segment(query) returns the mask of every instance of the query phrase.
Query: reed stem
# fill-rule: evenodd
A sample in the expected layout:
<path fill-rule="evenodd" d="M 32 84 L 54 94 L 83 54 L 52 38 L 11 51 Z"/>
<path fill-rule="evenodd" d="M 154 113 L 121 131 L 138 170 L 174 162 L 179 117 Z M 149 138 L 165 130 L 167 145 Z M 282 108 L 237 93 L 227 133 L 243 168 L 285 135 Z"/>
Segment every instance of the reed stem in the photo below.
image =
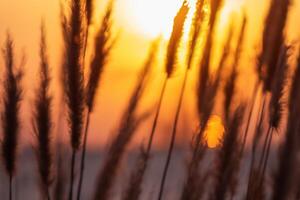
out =
<path fill-rule="evenodd" d="M 146 154 L 149 156 L 152 147 L 154 135 L 156 130 L 158 119 L 158 118 L 160 114 L 161 107 L 163 99 L 167 84 L 168 80 L 168 79 L 169 78 L 165 77 L 163 85 L 159 99 L 159 100 L 155 116 L 152 127 L 148 143 L 147 148 Z"/>
<path fill-rule="evenodd" d="M 50 193 L 49 194 L 49 189 L 47 187 L 46 190 L 47 200 L 51 200 Z"/>
<path fill-rule="evenodd" d="M 9 193 L 9 200 L 12 200 L 12 180 L 13 178 L 11 174 L 9 176 L 9 189 L 8 187 Z"/>
<path fill-rule="evenodd" d="M 80 167 L 80 171 L 78 187 L 77 192 L 77 200 L 80 200 L 81 193 L 83 180 L 85 167 L 85 161 L 86 153 L 87 143 L 88 131 L 89 127 L 90 119 L 91 110 L 89 109 L 86 117 L 86 121 L 84 134 L 83 147 L 81 156 Z"/>
<path fill-rule="evenodd" d="M 252 150 L 251 161 L 249 173 L 248 178 L 247 190 L 246 195 L 246 200 L 250 200 L 250 189 L 252 184 L 253 178 L 254 169 L 256 157 L 256 149 L 257 145 L 254 140 L 254 143 L 252 145 Z M 261 97 L 263 98 L 262 102 L 262 106 L 260 106 L 260 110 L 258 124 L 256 124 L 256 128 L 263 123 L 263 118 L 266 102 L 265 96 Z M 255 130 L 258 131 L 260 130 Z"/>
<path fill-rule="evenodd" d="M 71 163 L 70 178 L 70 182 L 69 197 L 68 199 L 71 200 L 73 199 L 73 187 L 74 183 L 75 169 L 76 155 L 76 151 L 73 147 L 72 152 Z"/>
<path fill-rule="evenodd" d="M 269 157 L 271 144 L 272 142 L 273 133 L 273 129 L 271 127 L 270 134 L 267 146 L 267 152 L 266 157 L 265 157 L 263 166 L 261 175 L 261 179 L 259 183 L 258 187 L 261 187 L 263 183 L 263 181 L 266 171 L 266 169 Z"/>
<path fill-rule="evenodd" d="M 185 89 L 188 77 L 188 74 L 189 70 L 187 69 L 186 68 L 185 72 L 183 84 L 181 90 L 178 104 L 174 121 L 173 126 L 172 135 L 169 147 L 167 158 L 166 160 L 164 169 L 161 182 L 159 196 L 158 195 L 158 200 L 161 200 L 164 190 L 165 183 L 169 167 L 173 151 L 176 137 L 177 131 L 177 127 L 180 114 L 180 112 L 183 100 L 184 94 Z"/>
<path fill-rule="evenodd" d="M 252 95 L 250 107 L 250 111 L 247 119 L 247 122 L 245 131 L 243 135 L 243 139 L 241 149 L 240 157 L 242 157 L 245 149 L 245 147 L 247 140 L 249 130 L 252 116 L 253 114 L 255 102 L 258 95 L 259 84 L 259 80 L 257 80 L 257 81 L 254 88 Z"/>

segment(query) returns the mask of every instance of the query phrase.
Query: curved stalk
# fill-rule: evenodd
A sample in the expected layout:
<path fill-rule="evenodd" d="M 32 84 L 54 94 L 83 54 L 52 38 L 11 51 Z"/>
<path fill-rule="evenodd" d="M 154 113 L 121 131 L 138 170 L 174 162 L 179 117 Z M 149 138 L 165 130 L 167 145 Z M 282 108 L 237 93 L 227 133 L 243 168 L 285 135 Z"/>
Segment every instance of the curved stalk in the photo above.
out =
<path fill-rule="evenodd" d="M 183 100 L 184 94 L 185 89 L 188 77 L 188 73 L 189 71 L 190 70 L 186 69 L 184 77 L 183 85 L 182 86 L 179 100 L 178 104 L 174 121 L 171 139 L 168 152 L 167 158 L 166 160 L 164 169 L 161 182 L 160 189 L 159 193 L 158 200 L 161 200 L 162 198 L 163 193 L 166 179 L 170 163 L 174 147 L 177 131 L 177 127 L 180 114 L 180 112 Z"/>
<path fill-rule="evenodd" d="M 84 134 L 83 147 L 81 156 L 80 167 L 80 171 L 78 187 L 77 192 L 77 200 L 80 200 L 82 187 L 83 180 L 85 167 L 85 161 L 87 145 L 88 129 L 89 129 L 90 117 L 91 112 L 89 108 L 87 115 L 86 121 Z"/>

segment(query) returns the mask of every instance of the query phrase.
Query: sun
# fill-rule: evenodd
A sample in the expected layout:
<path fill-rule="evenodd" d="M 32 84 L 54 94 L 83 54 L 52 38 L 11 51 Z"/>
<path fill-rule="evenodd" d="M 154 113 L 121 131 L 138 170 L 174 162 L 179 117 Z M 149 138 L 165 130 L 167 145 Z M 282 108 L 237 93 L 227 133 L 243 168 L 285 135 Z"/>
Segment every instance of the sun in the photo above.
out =
<path fill-rule="evenodd" d="M 220 139 L 221 139 L 224 133 L 224 127 L 222 121 L 222 120 L 219 116 L 215 115 L 211 116 L 208 122 L 205 132 L 205 136 L 207 144 L 209 148 L 213 148 L 217 147 L 220 143 Z"/>
<path fill-rule="evenodd" d="M 137 31 L 149 37 L 157 37 L 159 34 L 166 38 L 169 36 L 172 30 L 173 23 L 173 19 L 182 4 L 183 0 L 127 0 L 127 4 L 128 10 L 130 17 L 131 22 L 134 26 Z M 189 0 L 188 3 L 193 7 L 195 0 Z"/>
<path fill-rule="evenodd" d="M 168 38 L 170 36 L 172 29 L 174 16 L 175 16 L 183 2 L 183 0 L 122 0 L 122 6 L 121 10 L 124 10 L 124 5 L 126 8 L 127 25 L 135 31 L 148 37 L 156 37 L 161 34 L 164 38 Z M 240 10 L 243 0 L 229 0 L 224 3 L 222 11 L 220 14 L 220 25 L 226 25 L 232 12 L 236 12 Z M 187 0 L 190 8 L 190 11 L 187 17 L 185 29 L 185 32 L 188 32 L 190 23 L 191 23 L 194 11 L 195 11 L 195 5 L 197 0 Z"/>

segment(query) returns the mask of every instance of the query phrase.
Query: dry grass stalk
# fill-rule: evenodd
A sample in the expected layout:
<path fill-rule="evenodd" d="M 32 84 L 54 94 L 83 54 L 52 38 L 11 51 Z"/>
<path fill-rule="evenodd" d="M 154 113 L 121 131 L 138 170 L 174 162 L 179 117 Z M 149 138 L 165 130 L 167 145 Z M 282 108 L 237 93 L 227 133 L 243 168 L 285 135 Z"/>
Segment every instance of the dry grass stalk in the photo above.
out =
<path fill-rule="evenodd" d="M 223 139 L 221 148 L 219 149 L 216 164 L 215 179 L 215 183 L 213 192 L 211 196 L 211 199 L 219 200 L 226 199 L 226 197 L 230 192 L 233 197 L 237 182 L 236 177 L 238 171 L 240 159 L 238 159 L 239 155 L 240 146 L 240 142 L 239 131 L 242 124 L 245 107 L 240 105 L 234 113 L 232 119 L 229 120 L 228 128 L 225 132 L 224 138 Z"/>
<path fill-rule="evenodd" d="M 130 177 L 129 184 L 125 191 L 123 199 L 126 200 L 138 200 L 141 194 L 142 190 L 142 183 L 144 179 L 145 173 L 148 166 L 150 156 L 150 152 L 152 147 L 154 132 L 152 131 L 150 135 L 146 149 L 141 148 L 137 162 L 133 172 L 132 173 Z M 152 44 L 149 55 L 147 61 L 145 65 L 148 66 L 155 60 L 156 54 L 158 50 L 159 38 L 152 43 Z"/>
<path fill-rule="evenodd" d="M 205 4 L 205 0 L 197 0 L 196 3 L 196 9 L 193 18 L 192 25 L 190 31 L 190 38 L 187 60 L 187 68 L 190 69 L 192 65 L 192 63 L 194 56 L 197 44 L 199 40 L 199 37 L 201 33 L 201 27 L 203 26 L 204 16 L 205 18 L 205 13 L 203 8 Z"/>
<path fill-rule="evenodd" d="M 49 93 L 50 80 L 49 73 L 49 66 L 47 52 L 46 35 L 44 24 L 42 22 L 41 29 L 40 54 L 40 84 L 38 89 L 36 93 L 35 106 L 33 123 L 35 133 L 37 137 L 37 148 L 36 146 L 39 173 L 41 181 L 42 196 L 45 198 L 50 199 L 50 195 L 49 190 L 52 183 L 52 164 L 51 137 L 51 129 L 52 125 L 51 114 L 52 99 Z"/>
<path fill-rule="evenodd" d="M 183 190 L 181 195 L 181 199 L 194 199 L 200 197 L 202 194 L 197 193 L 198 180 L 200 176 L 198 171 L 199 165 L 205 153 L 206 146 L 201 142 L 201 139 L 207 123 L 214 106 L 214 100 L 218 90 L 221 78 L 221 70 L 220 68 L 214 81 L 211 77 L 209 73 L 211 50 L 212 52 L 212 47 L 215 24 L 216 18 L 221 7 L 223 1 L 217 0 L 211 2 L 210 5 L 211 10 L 209 18 L 210 18 L 210 24 L 202 58 L 200 65 L 199 75 L 199 79 L 197 95 L 197 101 L 199 119 L 200 123 L 200 127 L 199 132 L 195 135 L 195 139 L 192 146 L 192 157 L 188 165 L 187 171 L 187 175 Z"/>
<path fill-rule="evenodd" d="M 283 99 L 285 94 L 284 91 L 286 87 L 288 70 L 289 70 L 288 60 L 289 56 L 288 53 L 289 47 L 288 47 L 284 45 L 281 50 L 280 59 L 279 57 L 278 64 L 275 74 L 274 82 L 271 90 L 272 94 L 269 106 L 269 122 L 270 130 L 267 134 L 265 140 L 263 151 L 261 158 L 262 158 L 259 169 L 261 172 L 261 184 L 263 181 L 263 177 L 264 179 L 267 164 L 269 156 L 273 135 L 273 130 L 278 130 L 279 127 L 283 116 L 284 105 L 283 104 Z M 258 188 L 262 187 L 259 183 Z"/>
<path fill-rule="evenodd" d="M 252 145 L 251 156 L 250 166 L 248 180 L 247 188 L 246 199 L 249 200 L 251 199 L 251 191 L 254 191 L 256 188 L 256 179 L 254 176 L 255 174 L 253 173 L 257 172 L 255 164 L 256 159 L 257 149 L 259 141 L 262 136 L 264 129 L 264 119 L 265 113 L 266 101 L 265 96 L 262 96 L 262 100 L 260 102 L 261 104 L 259 110 L 260 111 L 259 115 L 258 124 L 256 127 Z"/>
<path fill-rule="evenodd" d="M 187 14 L 189 10 L 189 8 L 186 1 L 185 0 L 181 7 L 174 19 L 172 33 L 168 44 L 167 51 L 166 60 L 166 64 L 165 68 L 167 73 L 168 78 L 170 78 L 173 74 L 175 70 L 175 66 L 176 64 L 178 51 L 181 39 L 183 34 L 183 30 Z"/>
<path fill-rule="evenodd" d="M 213 0 L 210 4 L 211 11 L 210 16 L 210 24 L 209 28 L 202 58 L 200 65 L 199 75 L 198 92 L 198 99 L 197 97 L 198 103 L 198 111 L 200 118 L 201 124 L 206 124 L 208 120 L 209 117 L 205 111 L 211 109 L 211 106 L 208 106 L 204 105 L 206 101 L 205 100 L 208 95 L 205 94 L 207 93 L 211 93 L 206 91 L 209 86 L 210 85 L 214 85 L 210 83 L 214 82 L 208 79 L 210 79 L 209 70 L 210 72 L 210 60 L 213 43 L 213 38 L 215 26 L 216 19 L 220 9 L 223 2 L 222 0 Z M 210 100 L 206 103 L 211 102 Z"/>
<path fill-rule="evenodd" d="M 139 125 L 148 117 L 148 113 L 145 114 L 139 117 L 137 115 L 137 108 L 146 86 L 150 70 L 152 66 L 154 59 L 155 52 L 151 52 L 151 54 L 146 63 L 140 75 L 135 89 L 131 97 L 127 108 L 123 115 L 118 131 L 118 133 L 113 140 L 109 148 L 108 154 L 103 167 L 98 177 L 94 197 L 95 200 L 105 200 L 109 199 L 109 194 L 114 182 L 116 177 L 119 164 L 125 152 L 127 146 L 131 140 Z"/>
<path fill-rule="evenodd" d="M 99 87 L 100 82 L 103 71 L 105 67 L 113 45 L 112 38 L 112 29 L 111 31 L 112 21 L 113 1 L 110 1 L 103 19 L 95 39 L 94 56 L 92 60 L 90 65 L 90 69 L 86 91 L 86 102 L 88 109 L 86 122 L 85 127 L 83 142 L 83 146 L 80 165 L 80 171 L 78 188 L 77 193 L 77 199 L 79 200 L 81 195 L 81 191 L 84 174 L 85 162 L 85 157 L 87 145 L 88 129 L 89 127 L 90 115 L 93 111 L 95 96 Z"/>
<path fill-rule="evenodd" d="M 70 16 L 68 17 L 63 13 L 61 22 L 62 21 L 65 43 L 66 55 L 66 59 L 63 67 L 64 88 L 65 95 L 68 109 L 68 117 L 70 136 L 72 151 L 70 170 L 70 179 L 69 200 L 72 200 L 73 195 L 74 173 L 74 168 L 76 161 L 76 154 L 79 149 L 81 144 L 83 123 L 84 99 L 84 92 L 83 69 L 82 65 L 84 40 L 83 35 L 83 6 L 81 0 L 73 0 L 69 2 L 70 10 Z"/>
<path fill-rule="evenodd" d="M 98 32 L 95 37 L 95 41 L 94 52 L 92 60 L 90 65 L 90 69 L 87 86 L 86 89 L 87 98 L 86 102 L 89 110 L 91 113 L 93 110 L 94 102 L 96 93 L 99 86 L 99 85 L 104 68 L 105 67 L 113 46 L 112 35 L 112 31 L 111 29 L 112 23 L 113 1 L 110 1 L 107 8 L 101 24 L 100 25 Z"/>
<path fill-rule="evenodd" d="M 290 4 L 290 0 L 272 0 L 271 3 L 268 14 L 265 21 L 265 25 L 263 34 L 262 51 L 260 58 L 260 62 L 258 66 L 258 70 L 260 71 L 261 77 L 264 82 L 264 89 L 268 91 L 272 90 L 272 86 L 275 75 L 277 65 L 281 47 L 284 41 L 283 33 L 285 28 Z"/>
<path fill-rule="evenodd" d="M 232 103 L 234 95 L 236 92 L 236 83 L 238 76 L 238 69 L 237 69 L 240 63 L 242 49 L 244 42 L 245 33 L 247 22 L 246 16 L 245 18 L 244 16 L 243 20 L 235 51 L 234 55 L 234 59 L 231 71 L 229 77 L 225 83 L 224 93 L 225 95 L 224 107 L 225 113 L 225 118 L 227 122 L 230 118 L 230 115 Z M 225 45 L 224 51 L 226 51 L 226 46 Z M 228 47 L 227 48 L 229 48 L 230 43 L 228 43 Z"/>
<path fill-rule="evenodd" d="M 300 56 L 298 56 L 298 60 L 297 67 L 293 80 L 290 93 L 289 100 L 289 112 L 287 130 L 281 151 L 279 157 L 279 163 L 278 170 L 274 178 L 274 183 L 272 199 L 275 200 L 279 200 L 288 199 L 291 191 L 293 180 L 294 173 L 296 169 L 297 163 L 296 155 L 298 148 L 299 142 L 298 144 L 299 136 L 298 136 L 300 129 L 300 107 L 298 102 L 300 101 Z"/>
<path fill-rule="evenodd" d="M 5 64 L 6 73 L 5 71 L 4 90 L 3 100 L 4 104 L 4 110 L 2 114 L 3 138 L 1 145 L 2 145 L 2 154 L 4 166 L 7 173 L 9 177 L 9 199 L 12 200 L 12 183 L 15 172 L 16 166 L 16 158 L 18 139 L 20 124 L 20 106 L 22 95 L 21 81 L 23 73 L 20 69 L 16 69 L 15 62 L 14 46 L 13 41 L 9 33 L 7 36 L 6 43 L 3 49 L 3 53 Z M 23 60 L 21 64 L 22 68 L 24 64 Z"/>
<path fill-rule="evenodd" d="M 167 55 L 166 68 L 167 76 L 169 79 L 172 75 L 174 71 L 175 67 L 175 63 L 177 59 L 177 54 L 182 35 L 184 30 L 184 26 L 189 9 L 189 6 L 188 6 L 186 1 L 184 1 L 182 5 L 174 19 L 173 28 L 173 29 L 169 42 L 167 51 Z M 161 199 L 163 195 L 165 183 L 172 155 L 176 137 L 177 130 L 177 123 L 179 118 L 180 110 L 183 98 L 184 92 L 185 87 L 188 75 L 188 70 L 185 71 L 184 80 L 179 99 L 179 103 L 176 112 L 174 121 L 172 134 L 168 151 L 168 153 L 164 167 L 159 192 L 158 199 Z"/>

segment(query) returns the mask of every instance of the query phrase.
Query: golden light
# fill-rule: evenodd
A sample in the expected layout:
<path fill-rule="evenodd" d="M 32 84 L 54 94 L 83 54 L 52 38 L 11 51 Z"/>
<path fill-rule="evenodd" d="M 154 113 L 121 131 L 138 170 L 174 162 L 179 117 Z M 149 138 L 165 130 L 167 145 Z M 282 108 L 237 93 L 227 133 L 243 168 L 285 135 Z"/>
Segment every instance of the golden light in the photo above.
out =
<path fill-rule="evenodd" d="M 182 4 L 183 0 L 127 0 L 128 11 L 130 16 L 131 22 L 135 27 L 137 31 L 149 37 L 156 37 L 161 34 L 165 38 L 169 37 L 172 30 L 173 23 L 173 19 Z M 196 0 L 189 0 L 188 2 L 191 8 L 193 8 Z"/>
<path fill-rule="evenodd" d="M 222 120 L 219 116 L 215 115 L 214 115 L 212 116 L 211 116 L 208 122 L 205 132 L 205 136 L 207 143 L 207 144 L 209 148 L 213 148 L 217 147 L 220 143 L 220 139 L 222 138 L 224 131 L 224 127 L 222 121 Z"/>

